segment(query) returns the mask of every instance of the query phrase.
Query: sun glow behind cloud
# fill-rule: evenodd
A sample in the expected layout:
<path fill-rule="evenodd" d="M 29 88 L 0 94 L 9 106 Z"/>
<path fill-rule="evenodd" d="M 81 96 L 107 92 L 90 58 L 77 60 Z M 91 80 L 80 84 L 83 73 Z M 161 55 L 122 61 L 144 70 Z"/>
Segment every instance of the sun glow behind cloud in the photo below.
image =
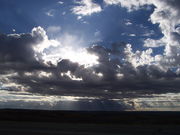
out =
<path fill-rule="evenodd" d="M 42 59 L 43 59 L 45 63 L 51 62 L 52 64 L 57 65 L 58 62 L 62 59 L 68 59 L 73 62 L 77 62 L 78 64 L 83 65 L 86 67 L 88 67 L 98 64 L 98 56 L 91 54 L 88 53 L 85 49 L 81 49 L 75 50 L 71 47 L 66 47 L 62 48 L 57 47 L 57 49 L 55 53 L 47 53 L 49 54 L 43 53 Z M 51 52 L 51 50 L 49 47 L 49 51 Z"/>
<path fill-rule="evenodd" d="M 43 37 L 43 41 L 37 45 L 33 47 L 33 48 L 35 52 L 35 56 L 38 61 L 41 61 L 46 64 L 50 62 L 51 64 L 56 65 L 62 59 L 68 59 L 73 62 L 75 62 L 86 67 L 90 67 L 94 65 L 98 64 L 98 56 L 88 53 L 86 49 L 82 47 L 82 43 L 81 41 L 77 42 L 77 37 L 70 35 L 65 34 L 65 35 L 66 36 L 62 35 L 63 36 L 55 39 L 48 39 L 48 36 L 46 35 L 46 31 L 45 31 L 40 27 L 36 28 L 39 29 L 40 32 Z M 76 43 L 76 45 L 73 44 Z M 33 31 L 32 32 L 33 34 Z"/>

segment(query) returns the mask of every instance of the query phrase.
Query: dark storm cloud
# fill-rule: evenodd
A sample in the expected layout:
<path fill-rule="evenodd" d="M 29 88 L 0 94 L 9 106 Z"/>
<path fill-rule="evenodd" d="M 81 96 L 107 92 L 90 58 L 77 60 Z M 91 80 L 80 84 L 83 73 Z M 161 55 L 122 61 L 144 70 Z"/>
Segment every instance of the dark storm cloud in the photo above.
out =
<path fill-rule="evenodd" d="M 3 62 L 29 62 L 34 60 L 33 57 L 33 52 L 32 47 L 31 49 L 33 43 L 35 43 L 36 39 L 32 39 L 34 38 L 29 34 L 23 34 L 21 35 L 0 35 L 0 44 L 1 42 L 0 49 L 0 61 Z"/>
<path fill-rule="evenodd" d="M 25 90 L 33 93 L 50 94 L 58 95 L 91 96 L 96 96 L 108 98 L 119 98 L 120 96 L 117 92 L 121 92 L 121 96 L 132 96 L 132 95 L 126 93 L 134 91 L 137 92 L 133 96 L 138 95 L 140 96 L 143 93 L 160 93 L 167 92 L 178 91 L 180 87 L 179 79 L 179 75 L 170 69 L 166 71 L 162 70 L 158 65 L 152 64 L 151 65 L 145 64 L 134 67 L 131 61 L 127 61 L 127 55 L 123 50 L 126 48 L 126 44 L 122 42 L 112 44 L 111 47 L 107 48 L 99 45 L 94 45 L 85 49 L 91 54 L 93 54 L 99 57 L 98 64 L 91 67 L 85 67 L 85 65 L 80 65 L 79 63 L 75 63 L 70 60 L 66 59 L 62 59 L 58 62 L 57 66 L 51 64 L 47 65 L 43 64 L 42 62 L 35 58 L 35 52 L 32 48 L 45 40 L 46 34 L 41 27 L 33 29 L 31 33 L 27 34 L 5 35 L 0 35 L 0 79 L 1 83 L 5 84 L 9 84 L 14 83 L 21 86 Z M 18 90 L 20 86 L 8 86 L 7 88 L 10 90 Z M 77 78 L 81 78 L 81 80 L 74 80 L 71 78 L 75 76 Z M 136 57 L 131 51 L 128 55 L 133 55 Z"/>
<path fill-rule="evenodd" d="M 180 11 L 180 1 L 178 0 L 165 0 L 163 1 L 174 8 L 177 8 L 175 9 Z"/>

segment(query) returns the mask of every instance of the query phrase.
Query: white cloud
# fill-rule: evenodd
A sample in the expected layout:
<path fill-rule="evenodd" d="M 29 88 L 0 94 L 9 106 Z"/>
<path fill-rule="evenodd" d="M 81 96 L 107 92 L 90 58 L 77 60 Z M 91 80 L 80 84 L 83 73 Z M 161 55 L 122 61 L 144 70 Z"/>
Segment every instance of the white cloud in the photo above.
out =
<path fill-rule="evenodd" d="M 148 38 L 148 40 L 147 38 L 144 42 L 144 46 L 147 47 L 158 47 L 166 45 L 164 44 L 166 43 L 162 40 L 156 40 Z"/>
<path fill-rule="evenodd" d="M 125 25 L 128 26 L 134 24 L 128 19 L 124 19 Z"/>
<path fill-rule="evenodd" d="M 58 5 L 59 4 L 61 5 L 65 3 L 61 1 L 58 1 Z"/>
<path fill-rule="evenodd" d="M 82 18 L 82 16 L 78 16 L 77 19 L 77 20 L 81 20 Z"/>
<path fill-rule="evenodd" d="M 125 25 L 130 26 L 128 25 L 132 25 L 132 23 L 130 22 L 125 22 Z"/>
<path fill-rule="evenodd" d="M 152 65 L 154 62 L 154 57 L 152 55 L 153 52 L 152 49 L 148 49 L 144 51 L 137 51 L 134 53 L 130 44 L 128 44 L 125 49 L 124 51 L 126 56 L 126 61 L 130 62 L 135 68 L 139 66 L 150 65 Z"/>
<path fill-rule="evenodd" d="M 66 73 L 61 73 L 62 78 L 63 77 L 66 76 L 70 78 L 71 80 L 78 81 L 82 81 L 84 79 L 80 78 L 79 78 L 72 74 L 71 71 L 67 71 Z"/>
<path fill-rule="evenodd" d="M 16 32 L 16 30 L 14 29 L 11 30 L 14 32 Z"/>
<path fill-rule="evenodd" d="M 61 31 L 61 27 L 59 26 L 50 26 L 47 28 L 47 32 L 50 33 L 57 33 Z"/>
<path fill-rule="evenodd" d="M 128 11 L 138 10 L 139 9 L 145 5 L 145 4 L 149 4 L 149 0 L 104 0 L 104 2 L 108 5 L 121 5 L 119 6 L 127 8 Z"/>
<path fill-rule="evenodd" d="M 55 10 L 53 9 L 50 10 L 45 13 L 45 14 L 50 17 L 54 17 L 54 14 Z"/>
<path fill-rule="evenodd" d="M 33 47 L 33 48 L 35 52 L 35 56 L 36 60 L 46 65 L 47 65 L 50 63 L 54 65 L 58 65 L 56 64 L 62 59 L 68 59 L 72 61 L 72 62 L 76 62 L 80 64 L 80 65 L 84 65 L 86 67 L 92 66 L 98 64 L 98 57 L 95 55 L 88 53 L 82 46 L 84 43 L 84 39 L 76 35 L 68 34 L 70 33 L 65 33 L 55 39 L 49 39 L 44 29 L 40 27 L 39 27 L 32 29 L 32 35 L 35 36 L 41 36 L 42 42 L 34 46 Z M 91 59 L 91 61 L 88 61 L 88 59 Z M 53 26 L 53 30 L 54 32 L 54 28 Z"/>
<path fill-rule="evenodd" d="M 143 34 L 142 35 L 142 36 L 147 37 L 149 37 L 155 34 L 154 30 L 149 30 L 151 31 L 147 31 Z"/>
<path fill-rule="evenodd" d="M 129 34 L 129 36 L 134 37 L 137 35 L 135 34 Z"/>
<path fill-rule="evenodd" d="M 79 0 L 81 1 L 77 1 L 75 2 L 79 5 L 72 8 L 72 12 L 77 15 L 84 16 L 90 15 L 94 13 L 101 12 L 102 10 L 100 6 L 101 5 L 99 5 L 95 3 L 91 0 Z"/>
<path fill-rule="evenodd" d="M 164 36 L 158 40 L 150 39 L 149 38 L 144 41 L 144 46 L 149 47 L 154 47 L 165 46 L 164 53 L 161 55 L 163 55 L 163 59 L 162 63 L 167 66 L 169 64 L 169 68 L 174 67 L 178 67 L 180 62 L 180 54 L 179 56 L 180 48 L 180 30 L 179 26 L 180 22 L 180 15 L 179 17 L 180 11 L 180 4 L 178 0 L 172 0 L 174 1 L 166 0 L 162 1 L 162 0 L 116 0 L 104 0 L 107 6 L 110 5 L 118 5 L 125 8 L 130 12 L 134 10 L 138 10 L 146 5 L 152 5 L 156 6 L 154 11 L 151 15 L 149 19 L 153 24 L 159 24 L 161 31 Z M 143 36 L 149 36 L 153 34 L 154 33 L 147 33 Z"/>
<path fill-rule="evenodd" d="M 171 66 L 169 67 L 178 67 L 180 62 L 179 60 L 180 56 L 179 57 L 180 45 L 180 34 L 178 33 L 178 29 L 175 27 L 180 24 L 180 15 L 179 17 L 180 10 L 176 7 L 180 7 L 180 5 L 178 5 L 178 1 L 177 0 L 173 1 L 167 1 L 169 0 L 161 1 L 160 0 L 156 1 L 154 0 L 153 3 L 156 7 L 155 11 L 152 14 L 150 18 L 150 19 L 153 24 L 159 24 L 160 29 L 164 36 L 160 39 L 158 40 L 154 40 L 153 42 L 152 38 L 149 43 L 154 43 L 154 46 L 159 47 L 157 46 L 163 45 L 165 46 L 164 53 L 164 60 L 165 58 L 167 62 L 163 64 Z M 145 43 L 146 47 L 148 43 L 147 40 Z"/>

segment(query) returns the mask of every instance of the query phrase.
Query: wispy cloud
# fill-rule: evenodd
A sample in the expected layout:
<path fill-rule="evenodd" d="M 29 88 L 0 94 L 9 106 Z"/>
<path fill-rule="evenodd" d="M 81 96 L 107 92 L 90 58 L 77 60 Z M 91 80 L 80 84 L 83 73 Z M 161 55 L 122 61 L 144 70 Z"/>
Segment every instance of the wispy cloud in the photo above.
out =
<path fill-rule="evenodd" d="M 48 11 L 45 13 L 45 14 L 50 17 L 54 17 L 55 11 L 56 10 L 52 9 Z"/>
<path fill-rule="evenodd" d="M 73 7 L 72 10 L 73 13 L 78 15 L 81 16 L 85 16 L 90 15 L 94 13 L 100 12 L 102 11 L 101 6 L 95 3 L 91 0 L 79 0 L 81 1 L 76 1 L 77 6 Z"/>

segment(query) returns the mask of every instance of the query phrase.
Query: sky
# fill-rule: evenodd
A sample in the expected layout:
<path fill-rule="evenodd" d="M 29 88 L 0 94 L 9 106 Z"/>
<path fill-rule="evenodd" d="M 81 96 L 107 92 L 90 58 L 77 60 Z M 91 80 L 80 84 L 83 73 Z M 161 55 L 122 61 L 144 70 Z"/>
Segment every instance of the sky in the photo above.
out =
<path fill-rule="evenodd" d="M 0 0 L 0 95 L 0 108 L 48 109 L 49 110 L 92 110 L 115 111 L 144 111 L 148 110 L 153 111 L 179 111 L 180 85 L 180 2 L 177 0 L 79 0 L 15 0 Z"/>

